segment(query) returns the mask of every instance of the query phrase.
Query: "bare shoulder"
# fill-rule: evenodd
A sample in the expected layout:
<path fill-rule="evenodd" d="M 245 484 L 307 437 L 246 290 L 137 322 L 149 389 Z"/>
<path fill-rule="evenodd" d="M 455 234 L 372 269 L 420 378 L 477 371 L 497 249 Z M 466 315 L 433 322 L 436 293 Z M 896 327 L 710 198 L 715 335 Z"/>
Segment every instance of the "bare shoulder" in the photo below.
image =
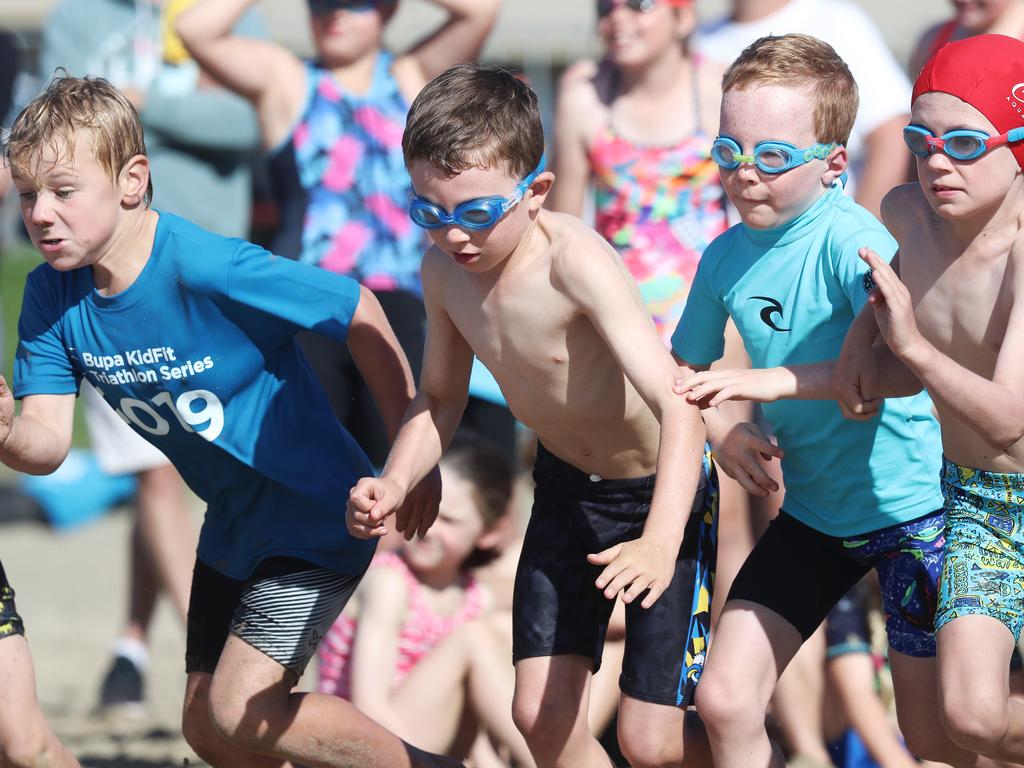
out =
<path fill-rule="evenodd" d="M 585 59 L 575 63 L 564 72 L 559 81 L 558 97 L 559 105 L 559 119 L 572 121 L 576 125 L 585 125 L 599 115 L 604 108 L 599 91 L 600 67 L 596 61 Z"/>
<path fill-rule="evenodd" d="M 363 605 L 373 604 L 374 601 L 383 598 L 382 602 L 391 602 L 396 606 L 403 606 L 408 596 L 408 590 L 405 580 L 399 572 L 393 568 L 377 564 L 367 570 L 356 591 L 356 595 L 361 599 Z M 393 532 L 388 535 L 399 535 Z"/>
<path fill-rule="evenodd" d="M 452 269 L 452 261 L 435 245 L 431 245 L 425 253 L 421 262 L 421 282 L 425 297 L 440 298 L 441 290 L 449 278 L 449 274 Z"/>
<path fill-rule="evenodd" d="M 572 215 L 545 211 L 546 217 L 544 224 L 545 233 L 550 241 L 549 252 L 553 272 L 563 278 L 576 277 L 593 269 L 596 260 L 606 260 L 615 257 L 615 252 L 607 242 L 583 221 Z"/>
<path fill-rule="evenodd" d="M 924 197 L 919 184 L 914 182 L 899 185 L 891 189 L 882 200 L 880 211 L 882 222 L 894 237 L 900 240 L 902 234 L 912 231 L 914 227 L 919 225 L 925 213 L 931 209 Z"/>
<path fill-rule="evenodd" d="M 598 63 L 592 59 L 581 59 L 570 66 L 563 72 L 559 79 L 559 87 L 562 92 L 578 88 L 593 88 L 595 78 L 598 72 Z"/>

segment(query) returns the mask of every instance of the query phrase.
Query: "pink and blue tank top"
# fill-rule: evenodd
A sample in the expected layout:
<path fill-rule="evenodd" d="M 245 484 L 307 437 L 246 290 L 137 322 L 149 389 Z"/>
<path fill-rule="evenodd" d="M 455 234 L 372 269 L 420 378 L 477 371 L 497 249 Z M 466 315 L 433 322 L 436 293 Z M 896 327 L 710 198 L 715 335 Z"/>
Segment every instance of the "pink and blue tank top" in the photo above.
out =
<path fill-rule="evenodd" d="M 273 252 L 352 277 L 375 291 L 404 290 L 420 295 L 419 269 L 425 240 L 406 214 L 413 190 L 402 156 L 401 139 L 409 106 L 391 72 L 392 56 L 382 51 L 376 63 L 371 86 L 365 96 L 347 92 L 330 73 L 314 62 L 307 63 L 307 98 L 300 119 L 286 142 L 271 153 L 269 160 L 281 217 L 281 226 L 273 244 Z"/>
<path fill-rule="evenodd" d="M 596 211 L 595 227 L 619 252 L 638 285 L 644 302 L 663 340 L 668 344 L 682 312 L 702 252 L 728 225 L 718 168 L 710 156 L 711 138 L 698 128 L 675 143 L 667 145 L 648 145 L 635 143 L 618 134 L 610 121 L 598 133 L 588 149 L 588 158 L 594 183 Z M 695 63 L 693 69 L 693 113 L 696 126 L 701 125 Z"/>

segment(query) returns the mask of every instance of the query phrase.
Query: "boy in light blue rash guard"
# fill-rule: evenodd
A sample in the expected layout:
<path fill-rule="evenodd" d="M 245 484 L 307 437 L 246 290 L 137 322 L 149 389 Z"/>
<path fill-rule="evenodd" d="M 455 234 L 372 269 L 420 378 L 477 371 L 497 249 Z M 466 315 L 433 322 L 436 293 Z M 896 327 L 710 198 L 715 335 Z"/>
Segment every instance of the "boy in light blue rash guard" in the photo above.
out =
<path fill-rule="evenodd" d="M 786 492 L 782 510 L 752 551 L 732 585 L 697 693 L 697 707 L 707 728 L 716 767 L 783 766 L 764 728 L 765 712 L 779 675 L 839 599 L 873 566 L 880 576 L 901 728 L 911 751 L 920 757 L 961 766 L 976 758 L 951 744 L 939 727 L 933 623 L 943 540 L 939 431 L 926 394 L 888 401 L 879 417 L 859 424 L 844 419 L 830 387 L 830 375 L 850 324 L 867 299 L 859 248 L 866 245 L 890 259 L 897 243 L 876 219 L 843 194 L 841 179 L 847 165 L 846 141 L 857 109 L 857 90 L 847 67 L 830 46 L 809 36 L 790 35 L 758 39 L 734 62 L 724 77 L 720 133 L 712 148 L 727 192 L 743 221 L 716 239 L 703 254 L 683 316 L 673 337 L 673 349 L 682 366 L 704 372 L 685 375 L 680 388 L 703 407 L 710 440 L 721 466 L 754 494 L 778 489 L 760 465 L 761 456 L 781 458 Z M 745 371 L 706 371 L 723 351 L 723 332 L 728 318 L 734 320 L 755 368 Z M 779 445 L 773 445 L 757 425 L 732 423 L 716 406 L 733 398 L 765 402 L 764 417 Z"/>
<path fill-rule="evenodd" d="M 326 765 L 452 766 L 459 763 L 410 747 L 336 697 L 291 693 L 317 645 L 350 596 L 371 558 L 374 546 L 347 534 L 343 508 L 353 481 L 371 469 L 365 454 L 333 417 L 325 395 L 293 341 L 298 330 L 312 330 L 347 343 L 394 434 L 414 391 L 408 365 L 374 295 L 353 281 L 281 258 L 246 242 L 211 234 L 171 214 L 149 208 L 152 189 L 140 122 L 127 99 L 103 79 L 55 79 L 15 120 L 6 150 L 29 236 L 46 261 L 27 280 L 20 324 L 14 394 L 23 404 L 16 418 L 11 392 L 0 378 L 0 460 L 21 472 L 46 473 L 60 465 L 70 445 L 74 399 L 83 378 L 91 382 L 134 430 L 161 450 L 208 506 L 200 538 L 188 614 L 183 733 L 200 758 L 215 766 L 302 764 Z M 437 484 L 425 483 L 398 523 L 407 535 L 425 531 L 436 512 Z"/>

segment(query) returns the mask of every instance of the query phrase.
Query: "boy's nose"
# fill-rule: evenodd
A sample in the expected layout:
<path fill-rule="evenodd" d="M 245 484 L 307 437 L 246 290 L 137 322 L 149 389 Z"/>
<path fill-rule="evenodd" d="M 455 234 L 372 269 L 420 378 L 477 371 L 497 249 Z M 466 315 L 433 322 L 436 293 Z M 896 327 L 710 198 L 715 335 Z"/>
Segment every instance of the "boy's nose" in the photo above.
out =
<path fill-rule="evenodd" d="M 448 242 L 454 244 L 461 244 L 469 241 L 470 237 L 468 233 L 456 226 L 448 226 L 445 231 L 445 237 Z"/>
<path fill-rule="evenodd" d="M 53 210 L 43 195 L 37 195 L 33 203 L 30 213 L 30 223 L 35 226 L 40 227 L 50 226 L 54 220 Z"/>
<path fill-rule="evenodd" d="M 744 182 L 755 182 L 759 180 L 759 176 L 757 166 L 753 163 L 749 163 L 743 162 L 736 168 L 735 172 L 740 180 Z"/>

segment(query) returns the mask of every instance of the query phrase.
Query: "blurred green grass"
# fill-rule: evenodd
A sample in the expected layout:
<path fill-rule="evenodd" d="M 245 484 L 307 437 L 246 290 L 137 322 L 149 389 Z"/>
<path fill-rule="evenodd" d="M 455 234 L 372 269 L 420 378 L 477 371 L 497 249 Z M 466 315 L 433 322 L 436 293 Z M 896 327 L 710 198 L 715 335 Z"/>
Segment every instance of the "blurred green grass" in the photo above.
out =
<path fill-rule="evenodd" d="M 31 243 L 25 240 L 17 240 L 6 245 L 0 255 L 0 310 L 2 310 L 3 338 L 3 374 L 10 382 L 12 378 L 14 356 L 17 345 L 17 324 L 20 311 L 25 280 L 29 272 L 41 263 L 42 259 Z M 76 406 L 73 445 L 77 447 L 87 447 L 89 443 L 81 408 Z"/>

